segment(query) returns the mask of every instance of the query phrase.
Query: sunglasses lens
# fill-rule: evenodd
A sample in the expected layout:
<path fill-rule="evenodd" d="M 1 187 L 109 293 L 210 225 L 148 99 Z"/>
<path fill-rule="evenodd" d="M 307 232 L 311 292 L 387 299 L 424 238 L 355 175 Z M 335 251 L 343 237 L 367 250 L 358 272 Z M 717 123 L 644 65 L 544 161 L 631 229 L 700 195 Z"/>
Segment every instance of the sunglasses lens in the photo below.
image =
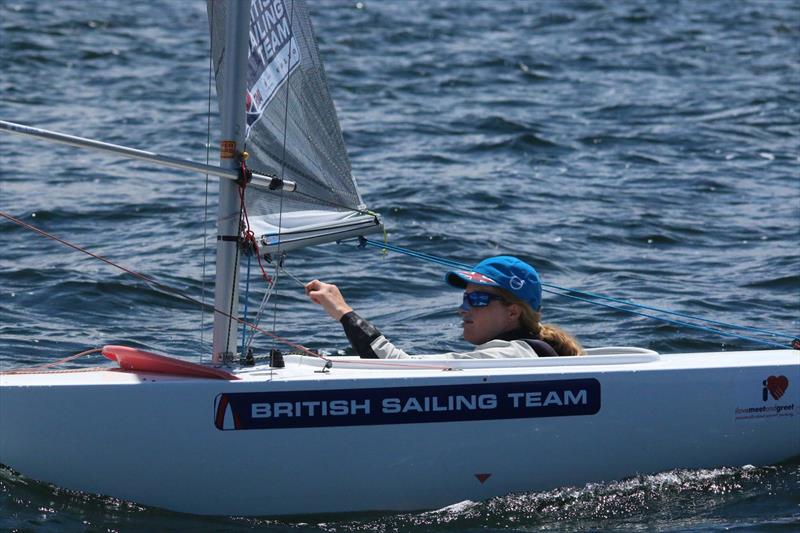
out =
<path fill-rule="evenodd" d="M 490 302 L 492 295 L 488 293 L 476 292 L 472 292 L 470 293 L 464 293 L 463 298 L 463 305 L 471 307 L 483 307 L 487 306 Z"/>

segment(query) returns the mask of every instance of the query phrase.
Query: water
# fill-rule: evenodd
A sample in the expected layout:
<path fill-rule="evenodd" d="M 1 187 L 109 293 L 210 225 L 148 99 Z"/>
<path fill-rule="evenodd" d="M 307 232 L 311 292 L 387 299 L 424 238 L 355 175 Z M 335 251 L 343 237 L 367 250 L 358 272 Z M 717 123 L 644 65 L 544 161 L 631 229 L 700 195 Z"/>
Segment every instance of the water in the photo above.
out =
<path fill-rule="evenodd" d="M 514 253 L 536 264 L 546 281 L 712 318 L 800 334 L 800 179 L 800 5 L 795 1 L 725 2 L 576 1 L 572 2 L 342 1 L 312 2 L 311 11 L 356 176 L 367 204 L 385 217 L 391 243 L 469 263 L 496 253 Z M 205 162 L 208 124 L 208 35 L 203 2 L 5 1 L 0 6 L 0 118 Z M 314 531 L 541 529 L 790 530 L 800 527 L 800 462 L 771 467 L 672 472 L 609 483 L 512 496 L 430 512 L 285 520 L 213 519 L 181 515 L 55 488 L 0 472 L 0 529 L 55 531 L 164 529 Z M 0 134 L 0 209 L 199 298 L 203 289 L 206 178 Z M 124 343 L 185 357 L 209 353 L 210 317 L 170 294 L 149 290 L 122 273 L 3 221 L 0 225 L 0 367 L 36 364 L 103 344 Z M 459 296 L 443 286 L 441 267 L 346 245 L 330 245 L 292 254 L 286 268 L 301 280 L 317 278 L 338 283 L 350 303 L 408 351 L 419 353 L 464 348 L 454 308 Z M 683 328 L 546 294 L 544 317 L 575 333 L 585 345 L 638 345 L 664 352 L 755 348 L 756 343 Z M 339 327 L 306 301 L 295 282 L 285 278 L 276 297 L 278 333 L 312 347 L 334 351 L 347 346 Z M 216 103 L 212 103 L 211 145 L 218 145 Z M 251 297 L 251 309 L 260 299 L 261 287 Z M 213 193 L 206 218 L 214 220 Z M 204 278 L 211 280 L 211 255 Z"/>

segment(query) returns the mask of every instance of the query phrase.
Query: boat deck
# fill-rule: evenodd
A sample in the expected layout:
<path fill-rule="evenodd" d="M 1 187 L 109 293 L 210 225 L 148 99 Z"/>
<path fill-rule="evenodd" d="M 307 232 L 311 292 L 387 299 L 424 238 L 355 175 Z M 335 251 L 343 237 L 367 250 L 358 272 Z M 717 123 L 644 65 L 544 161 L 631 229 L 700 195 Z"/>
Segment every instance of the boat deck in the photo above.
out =
<path fill-rule="evenodd" d="M 724 368 L 767 367 L 790 367 L 800 365 L 800 350 L 775 350 L 678 354 L 661 354 L 645 349 L 627 348 L 612 350 L 608 353 L 571 357 L 520 359 L 451 359 L 419 358 L 384 360 L 342 356 L 330 357 L 325 359 L 291 354 L 284 356 L 285 368 L 272 368 L 268 364 L 227 370 L 240 379 L 229 383 L 320 381 L 441 377 L 445 373 L 461 376 L 496 376 L 598 374 L 613 372 L 645 372 Z M 103 365 L 89 368 L 23 373 L 0 373 L 0 383 L 3 387 L 18 386 L 52 386 L 86 384 L 98 385 L 179 382 L 195 383 L 220 381 L 206 378 L 151 372 L 124 370 L 115 366 Z"/>

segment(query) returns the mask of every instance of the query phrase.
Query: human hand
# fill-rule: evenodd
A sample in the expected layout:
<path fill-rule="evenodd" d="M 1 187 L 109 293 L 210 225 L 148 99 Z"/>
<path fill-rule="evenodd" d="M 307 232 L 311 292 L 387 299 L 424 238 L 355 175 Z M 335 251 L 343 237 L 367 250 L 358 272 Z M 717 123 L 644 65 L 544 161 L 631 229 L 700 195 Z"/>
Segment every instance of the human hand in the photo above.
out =
<path fill-rule="evenodd" d="M 325 283 L 315 279 L 305 285 L 305 292 L 313 303 L 321 305 L 326 312 L 334 319 L 339 321 L 344 314 L 352 311 L 352 308 L 347 305 L 341 293 L 336 285 Z"/>

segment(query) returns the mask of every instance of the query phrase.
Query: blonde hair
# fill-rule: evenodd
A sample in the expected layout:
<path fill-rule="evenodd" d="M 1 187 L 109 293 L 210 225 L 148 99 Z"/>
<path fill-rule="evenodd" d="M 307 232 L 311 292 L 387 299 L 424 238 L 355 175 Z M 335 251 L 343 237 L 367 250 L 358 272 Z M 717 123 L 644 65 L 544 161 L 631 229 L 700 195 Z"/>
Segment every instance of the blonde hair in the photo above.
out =
<path fill-rule="evenodd" d="M 540 322 L 541 316 L 541 312 L 533 310 L 531 306 L 525 301 L 518 298 L 509 291 L 501 288 L 497 288 L 498 291 L 509 304 L 514 304 L 519 305 L 522 311 L 519 320 L 519 327 L 535 334 L 542 340 L 548 343 L 559 356 L 574 356 L 583 354 L 583 349 L 577 339 L 559 327 L 549 324 L 543 324 Z"/>

